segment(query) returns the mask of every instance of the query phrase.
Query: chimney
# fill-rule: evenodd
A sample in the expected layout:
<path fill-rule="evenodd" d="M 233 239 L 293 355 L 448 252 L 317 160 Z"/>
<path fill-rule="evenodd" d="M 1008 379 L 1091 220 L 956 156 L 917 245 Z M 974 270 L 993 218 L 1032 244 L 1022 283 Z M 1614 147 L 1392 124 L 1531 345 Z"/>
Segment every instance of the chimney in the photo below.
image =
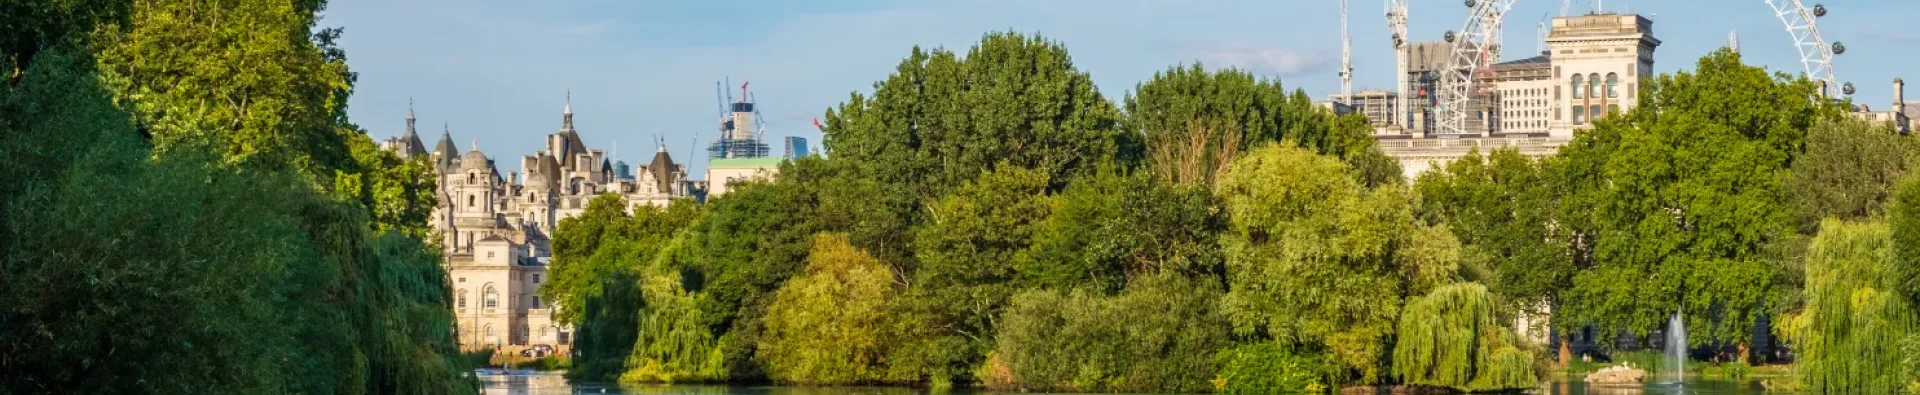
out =
<path fill-rule="evenodd" d="M 1900 78 L 1896 77 L 1893 82 L 1893 107 L 1895 112 L 1902 112 L 1905 106 L 1904 93 L 1904 81 Z"/>

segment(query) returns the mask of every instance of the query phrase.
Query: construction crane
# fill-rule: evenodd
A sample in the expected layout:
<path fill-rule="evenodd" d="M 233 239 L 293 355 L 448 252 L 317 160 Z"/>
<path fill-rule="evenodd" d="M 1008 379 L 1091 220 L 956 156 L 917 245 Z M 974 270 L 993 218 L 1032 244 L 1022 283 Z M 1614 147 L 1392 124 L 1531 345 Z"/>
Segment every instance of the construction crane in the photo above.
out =
<path fill-rule="evenodd" d="M 1452 60 L 1446 68 L 1441 70 L 1435 113 L 1437 133 L 1450 135 L 1485 134 L 1485 130 L 1474 132 L 1467 129 L 1468 105 L 1474 92 L 1473 77 L 1475 73 L 1490 72 L 1491 65 L 1499 60 L 1499 50 L 1504 14 L 1510 10 L 1515 0 L 1465 0 L 1464 4 L 1473 11 L 1464 27 L 1458 32 L 1447 32 L 1444 38 L 1452 48 Z"/>
<path fill-rule="evenodd" d="M 1339 74 L 1341 78 L 1341 93 L 1344 104 L 1351 108 L 1353 102 L 1351 86 L 1352 74 L 1351 40 L 1349 35 L 1347 5 L 1349 0 L 1340 0 L 1340 31 L 1342 43 L 1342 62 Z"/>
<path fill-rule="evenodd" d="M 1390 112 L 1392 119 L 1388 123 L 1394 125 L 1408 125 L 1408 104 L 1410 92 L 1408 77 L 1409 69 L 1410 46 L 1407 37 L 1407 23 L 1408 11 L 1407 0 L 1386 0 L 1386 13 L 1387 25 L 1391 32 L 1392 44 L 1396 54 L 1396 66 L 1394 78 L 1397 90 L 1394 105 Z"/>
<path fill-rule="evenodd" d="M 1820 84 L 1818 94 L 1823 97 L 1830 97 L 1837 81 L 1832 68 L 1833 57 L 1845 53 L 1845 46 L 1838 41 L 1829 46 L 1822 36 L 1817 26 L 1817 19 L 1826 15 L 1828 10 L 1822 5 L 1817 4 L 1810 8 L 1805 6 L 1800 0 L 1765 0 L 1781 20 L 1794 41 L 1801 58 L 1806 76 Z M 1854 94 L 1854 88 L 1850 82 L 1840 87 L 1841 92 L 1846 95 Z"/>

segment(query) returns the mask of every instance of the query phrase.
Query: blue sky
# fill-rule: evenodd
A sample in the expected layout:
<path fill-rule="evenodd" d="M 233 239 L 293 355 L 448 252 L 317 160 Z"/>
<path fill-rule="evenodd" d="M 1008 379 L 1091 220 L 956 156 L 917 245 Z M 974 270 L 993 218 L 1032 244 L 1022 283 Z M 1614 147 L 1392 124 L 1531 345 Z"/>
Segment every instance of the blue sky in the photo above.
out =
<path fill-rule="evenodd" d="M 1213 66 L 1233 66 L 1276 78 L 1321 100 L 1339 89 L 1338 1 L 1331 0 L 1010 0 L 900 1 L 400 0 L 335 0 L 320 24 L 346 28 L 342 44 L 360 77 L 349 115 L 378 139 L 402 134 L 409 97 L 415 105 L 423 139 L 431 146 L 445 123 L 463 152 L 474 141 L 508 171 L 517 170 L 517 157 L 544 148 L 544 136 L 558 129 L 565 97 L 570 89 L 577 127 L 591 146 L 612 150 L 629 163 L 642 162 L 655 151 L 654 137 L 664 138 L 672 155 L 697 171 L 704 169 L 704 153 L 688 157 L 716 136 L 715 81 L 750 82 L 777 153 L 781 136 L 802 136 L 819 145 L 811 119 L 888 75 L 913 46 L 945 47 L 962 53 L 985 32 L 1003 30 L 1036 33 L 1065 44 L 1080 69 L 1090 73 L 1104 95 L 1118 102 L 1135 84 L 1172 65 L 1197 61 Z M 1737 31 L 1748 62 L 1798 74 L 1801 67 L 1784 27 L 1763 0 L 1609 0 L 1604 8 L 1652 16 L 1663 45 L 1657 51 L 1656 68 L 1662 72 L 1691 68 L 1696 58 L 1726 44 L 1729 31 Z M 1909 0 L 1826 0 L 1831 13 L 1820 22 L 1828 41 L 1844 41 L 1849 51 L 1835 62 L 1836 75 L 1859 86 L 1855 99 L 1881 110 L 1890 103 L 1891 80 L 1898 75 L 1920 83 L 1920 34 L 1911 29 L 1920 4 Z M 1393 63 L 1381 0 L 1351 0 L 1350 7 L 1356 90 L 1391 87 Z M 1410 33 L 1417 40 L 1436 40 L 1444 31 L 1461 29 L 1468 10 L 1457 0 L 1411 0 Z M 1559 0 L 1520 0 L 1507 19 L 1507 58 L 1519 58 L 1534 50 L 1535 24 L 1560 10 Z M 1590 0 L 1571 0 L 1575 13 L 1593 9 Z"/>

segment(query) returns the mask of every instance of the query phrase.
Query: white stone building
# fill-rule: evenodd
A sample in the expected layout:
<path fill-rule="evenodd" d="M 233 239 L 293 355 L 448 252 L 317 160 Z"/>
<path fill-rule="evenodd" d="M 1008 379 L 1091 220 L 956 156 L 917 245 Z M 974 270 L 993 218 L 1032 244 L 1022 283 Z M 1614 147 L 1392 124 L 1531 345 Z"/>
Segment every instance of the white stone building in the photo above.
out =
<path fill-rule="evenodd" d="M 449 131 L 444 132 L 433 151 L 426 151 L 417 134 L 411 109 L 404 135 L 384 141 L 383 146 L 406 158 L 425 156 L 434 164 L 439 176 L 439 204 L 431 220 L 445 250 L 447 270 L 455 291 L 453 300 L 459 343 L 466 349 L 494 346 L 511 351 L 534 345 L 549 345 L 562 352 L 570 342 L 571 329 L 552 319 L 553 304 L 538 297 L 537 288 L 545 282 L 551 237 L 561 220 L 582 213 L 591 199 L 604 194 L 619 194 L 632 208 L 642 205 L 666 205 L 674 199 L 688 197 L 691 184 L 682 165 L 676 164 L 663 148 L 631 178 L 618 175 L 609 159 L 600 149 L 589 149 L 574 126 L 570 103 L 564 109 L 561 130 L 547 136 L 547 149 L 520 158 L 521 171 L 502 175 L 493 159 L 480 151 L 477 143 L 465 154 L 457 154 Z"/>

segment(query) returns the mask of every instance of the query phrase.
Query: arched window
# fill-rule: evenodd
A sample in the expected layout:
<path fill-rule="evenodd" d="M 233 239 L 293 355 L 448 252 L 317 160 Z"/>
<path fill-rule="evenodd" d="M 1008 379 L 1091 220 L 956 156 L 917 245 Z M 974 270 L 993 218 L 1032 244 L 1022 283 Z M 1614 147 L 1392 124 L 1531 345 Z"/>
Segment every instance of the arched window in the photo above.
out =
<path fill-rule="evenodd" d="M 1580 99 L 1584 98 L 1583 90 L 1585 86 L 1584 76 L 1575 74 L 1577 75 L 1572 76 L 1571 86 L 1573 99 Z"/>
<path fill-rule="evenodd" d="M 468 184 L 473 184 L 477 183 L 477 173 L 469 173 L 469 177 L 467 181 Z"/>
<path fill-rule="evenodd" d="M 467 306 L 467 291 L 463 289 L 457 292 L 456 304 L 457 308 L 461 309 L 465 309 Z"/>
<path fill-rule="evenodd" d="M 483 307 L 490 309 L 498 308 L 499 296 L 497 290 L 490 284 L 488 284 L 483 292 Z"/>
<path fill-rule="evenodd" d="M 494 329 L 492 325 L 485 325 L 482 334 L 482 338 L 492 338 L 495 336 Z"/>
<path fill-rule="evenodd" d="M 474 195 L 469 195 L 468 204 L 470 208 L 474 206 L 476 201 L 476 196 Z"/>
<path fill-rule="evenodd" d="M 1607 98 L 1618 98 L 1619 94 L 1618 90 L 1619 86 L 1619 79 L 1617 73 L 1609 73 L 1606 77 L 1606 82 Z"/>
<path fill-rule="evenodd" d="M 1601 98 L 1604 93 L 1600 90 L 1603 89 L 1601 77 L 1596 72 L 1588 75 L 1588 86 L 1586 90 L 1589 98 Z M 1589 115 L 1590 119 L 1594 115 L 1590 111 Z"/>

